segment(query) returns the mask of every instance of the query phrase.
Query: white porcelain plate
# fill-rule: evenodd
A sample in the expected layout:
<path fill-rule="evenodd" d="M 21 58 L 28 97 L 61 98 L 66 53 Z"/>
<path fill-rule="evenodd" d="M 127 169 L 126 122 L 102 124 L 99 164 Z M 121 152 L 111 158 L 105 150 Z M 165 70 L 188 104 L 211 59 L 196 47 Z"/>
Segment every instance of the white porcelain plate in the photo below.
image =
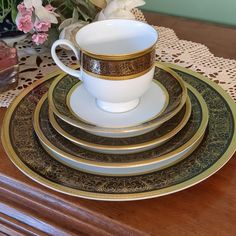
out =
<path fill-rule="evenodd" d="M 95 98 L 89 94 L 82 83 L 77 84 L 71 89 L 72 91 L 68 93 L 67 105 L 76 117 L 89 123 L 100 127 L 111 128 L 119 128 L 130 127 L 138 125 L 153 119 L 161 114 L 165 109 L 168 104 L 169 98 L 168 93 L 164 87 L 156 81 L 153 81 L 148 91 L 142 97 L 137 107 L 130 111 L 121 113 L 113 113 L 104 111 L 97 106 Z M 158 101 L 158 103 L 154 103 L 153 101 Z"/>

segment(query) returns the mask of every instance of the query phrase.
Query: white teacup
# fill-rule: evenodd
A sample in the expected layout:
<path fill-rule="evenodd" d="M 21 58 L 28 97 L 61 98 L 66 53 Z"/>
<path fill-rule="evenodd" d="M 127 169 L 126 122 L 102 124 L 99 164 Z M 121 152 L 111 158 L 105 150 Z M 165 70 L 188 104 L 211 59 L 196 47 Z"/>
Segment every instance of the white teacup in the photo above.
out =
<path fill-rule="evenodd" d="M 59 40 L 55 41 L 51 49 L 52 56 L 56 64 L 65 72 L 82 80 L 87 91 L 96 98 L 97 104 L 101 109 L 111 112 L 124 112 L 133 109 L 138 105 L 140 97 L 147 91 L 151 83 L 154 73 L 155 47 L 158 37 L 157 31 L 152 26 L 138 21 L 120 19 L 108 20 L 95 22 L 85 26 L 76 33 L 75 40 L 79 48 L 77 48 L 68 40 Z M 81 70 L 77 71 L 66 66 L 60 61 L 56 54 L 56 47 L 59 45 L 66 45 L 72 49 L 80 63 Z"/>

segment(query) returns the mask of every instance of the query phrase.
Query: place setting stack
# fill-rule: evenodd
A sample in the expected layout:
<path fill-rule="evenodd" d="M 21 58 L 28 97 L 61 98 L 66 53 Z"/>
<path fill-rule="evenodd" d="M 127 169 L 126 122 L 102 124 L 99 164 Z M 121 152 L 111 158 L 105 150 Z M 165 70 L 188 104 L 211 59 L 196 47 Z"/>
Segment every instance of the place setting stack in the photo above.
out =
<path fill-rule="evenodd" d="M 158 39 L 158 33 L 153 27 L 145 23 L 131 20 L 108 20 L 88 24 L 75 35 L 76 47 L 69 40 L 57 40 L 53 45 L 51 50 L 54 61 L 65 73 L 49 76 L 27 88 L 15 101 L 8 110 L 3 123 L 2 140 L 4 147 L 10 158 L 19 169 L 34 180 L 50 188 L 70 195 L 97 200 L 124 201 L 152 198 L 176 192 L 197 184 L 219 170 L 232 156 L 236 148 L 235 116 L 236 108 L 234 101 L 220 87 L 201 75 L 176 65 L 155 61 L 155 50 Z M 80 65 L 71 69 L 63 64 L 57 56 L 56 48 L 61 45 L 68 47 L 75 53 Z"/>

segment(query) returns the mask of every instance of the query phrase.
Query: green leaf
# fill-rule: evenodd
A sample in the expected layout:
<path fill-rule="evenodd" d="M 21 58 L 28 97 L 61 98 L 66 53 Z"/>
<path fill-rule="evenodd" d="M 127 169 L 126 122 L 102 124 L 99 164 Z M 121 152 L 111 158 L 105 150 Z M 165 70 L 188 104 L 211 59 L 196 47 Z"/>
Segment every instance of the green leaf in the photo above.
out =
<path fill-rule="evenodd" d="M 79 17 L 78 12 L 76 9 L 77 8 L 74 8 L 72 18 L 72 23 L 76 23 L 74 22 L 78 21 Z"/>
<path fill-rule="evenodd" d="M 92 19 L 91 18 L 91 17 L 80 9 L 78 6 L 77 9 L 80 14 L 86 22 Z"/>
<path fill-rule="evenodd" d="M 87 2 L 83 0 L 75 0 L 75 3 L 77 3 L 77 5 L 80 5 L 88 9 L 89 7 Z"/>
<path fill-rule="evenodd" d="M 15 23 L 16 18 L 17 14 L 17 11 L 16 6 L 13 6 L 11 12 L 11 17 L 13 22 Z"/>
<path fill-rule="evenodd" d="M 59 33 L 57 28 L 56 27 L 52 27 L 49 31 L 49 34 L 48 39 L 44 44 L 45 46 L 50 48 L 55 41 L 59 38 Z"/>

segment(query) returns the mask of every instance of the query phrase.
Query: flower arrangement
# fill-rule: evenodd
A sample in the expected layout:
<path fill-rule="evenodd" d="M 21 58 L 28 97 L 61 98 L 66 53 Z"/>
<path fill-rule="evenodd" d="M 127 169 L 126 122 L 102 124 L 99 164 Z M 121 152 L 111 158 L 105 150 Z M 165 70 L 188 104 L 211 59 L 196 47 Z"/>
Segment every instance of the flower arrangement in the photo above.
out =
<path fill-rule="evenodd" d="M 22 0 L 7 0 L 7 4 L 3 5 L 5 0 L 2 0 L 2 4 L 0 4 L 0 12 L 2 12 L 3 17 L 10 13 L 17 26 L 18 30 L 32 34 L 32 41 L 38 45 L 57 38 L 66 38 L 73 41 L 72 36 L 83 26 L 93 21 L 119 18 L 134 19 L 134 15 L 130 12 L 133 8 L 141 6 L 146 3 L 142 0 Z"/>
<path fill-rule="evenodd" d="M 61 16 L 55 12 L 56 8 L 52 7 L 51 3 L 44 6 L 42 5 L 42 0 L 25 0 L 17 6 L 18 12 L 16 18 L 16 24 L 19 30 L 24 32 L 25 33 L 32 33 L 32 41 L 36 43 L 37 44 L 43 44 L 48 38 L 48 33 L 51 28 L 52 28 L 52 24 L 58 24 L 58 20 L 57 18 Z"/>

